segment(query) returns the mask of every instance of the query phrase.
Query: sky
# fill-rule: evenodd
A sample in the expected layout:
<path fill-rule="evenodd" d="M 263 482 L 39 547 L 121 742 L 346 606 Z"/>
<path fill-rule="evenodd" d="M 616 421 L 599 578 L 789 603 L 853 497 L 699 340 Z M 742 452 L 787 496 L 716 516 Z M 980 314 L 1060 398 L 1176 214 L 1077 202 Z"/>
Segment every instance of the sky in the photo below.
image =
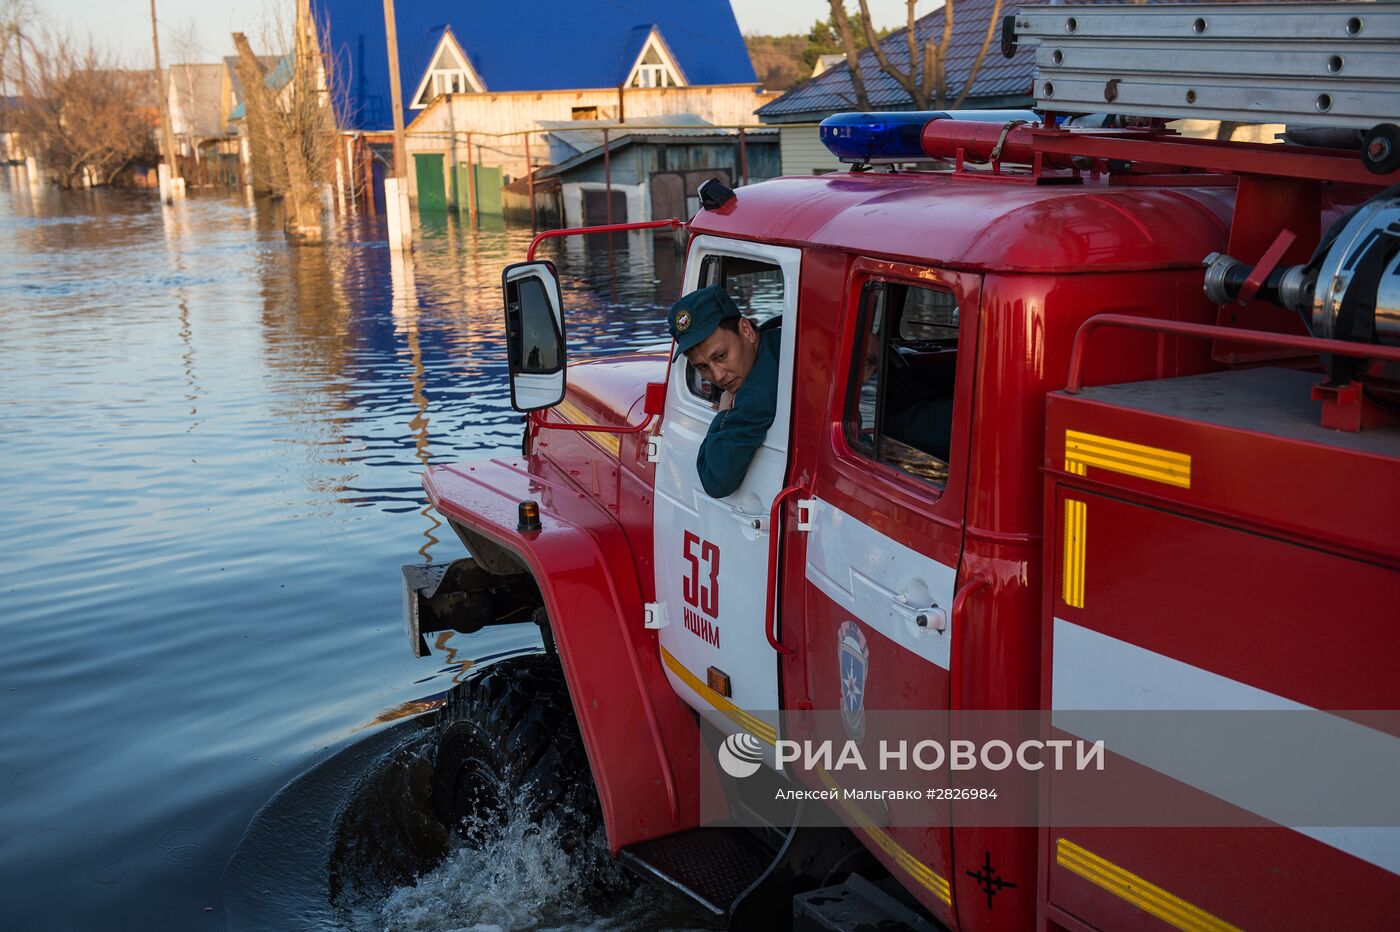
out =
<path fill-rule="evenodd" d="M 164 64 L 186 58 L 176 39 L 179 33 L 193 32 L 198 60 L 212 62 L 233 53 L 230 33 L 236 30 L 247 32 L 255 42 L 272 10 L 292 8 L 291 0 L 156 0 Z M 35 0 L 42 13 L 61 27 L 71 26 L 78 33 L 90 32 L 126 58 L 129 66 L 149 65 L 151 54 L 149 0 Z M 773 34 L 805 33 L 815 20 L 829 16 L 828 0 L 730 0 L 743 33 Z M 876 27 L 901 26 L 906 18 L 906 0 L 868 0 Z M 915 10 L 920 16 L 939 8 L 942 0 L 917 0 Z M 857 10 L 856 0 L 848 0 L 847 10 Z"/>

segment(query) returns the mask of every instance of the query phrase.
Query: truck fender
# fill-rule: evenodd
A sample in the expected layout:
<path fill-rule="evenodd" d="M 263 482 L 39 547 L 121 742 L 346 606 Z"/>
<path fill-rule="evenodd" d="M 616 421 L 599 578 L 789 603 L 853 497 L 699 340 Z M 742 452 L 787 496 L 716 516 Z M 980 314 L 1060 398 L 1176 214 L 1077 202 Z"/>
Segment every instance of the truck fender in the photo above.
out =
<path fill-rule="evenodd" d="M 700 735 L 694 718 L 670 686 L 663 671 L 654 633 L 643 627 L 643 597 L 630 547 L 616 518 L 576 489 L 547 459 L 506 459 L 429 467 L 422 484 L 439 513 L 512 553 L 536 581 L 546 609 L 599 798 L 610 848 L 615 853 L 626 845 L 694 827 L 698 822 Z M 541 529 L 521 531 L 518 526 L 518 505 L 526 500 L 538 501 Z"/>

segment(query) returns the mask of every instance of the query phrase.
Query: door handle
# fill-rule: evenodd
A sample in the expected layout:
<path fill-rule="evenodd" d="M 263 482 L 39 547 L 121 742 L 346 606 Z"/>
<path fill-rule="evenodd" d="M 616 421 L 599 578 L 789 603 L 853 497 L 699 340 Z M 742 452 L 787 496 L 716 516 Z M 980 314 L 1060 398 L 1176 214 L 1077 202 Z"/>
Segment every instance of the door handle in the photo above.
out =
<path fill-rule="evenodd" d="M 904 594 L 891 596 L 890 602 L 892 609 L 920 631 L 931 630 L 943 633 L 948 628 L 948 613 L 935 602 L 927 606 L 922 606 L 910 601 Z"/>
<path fill-rule="evenodd" d="M 762 531 L 765 515 L 749 513 L 735 506 L 731 506 L 728 513 L 731 518 L 742 525 L 756 531 Z"/>

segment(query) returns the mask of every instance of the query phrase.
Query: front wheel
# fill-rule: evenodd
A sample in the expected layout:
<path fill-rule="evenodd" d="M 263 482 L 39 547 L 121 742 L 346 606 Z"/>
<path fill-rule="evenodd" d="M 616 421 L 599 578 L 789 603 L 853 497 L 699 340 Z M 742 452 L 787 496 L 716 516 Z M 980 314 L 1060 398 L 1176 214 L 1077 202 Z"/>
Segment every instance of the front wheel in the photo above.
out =
<path fill-rule="evenodd" d="M 599 844 L 601 815 L 582 741 L 557 657 L 530 655 L 497 662 L 452 689 L 440 714 L 433 780 L 433 805 L 441 821 L 471 844 L 481 844 L 513 818 L 524 818 L 541 825 L 548 821 L 565 852 Z"/>

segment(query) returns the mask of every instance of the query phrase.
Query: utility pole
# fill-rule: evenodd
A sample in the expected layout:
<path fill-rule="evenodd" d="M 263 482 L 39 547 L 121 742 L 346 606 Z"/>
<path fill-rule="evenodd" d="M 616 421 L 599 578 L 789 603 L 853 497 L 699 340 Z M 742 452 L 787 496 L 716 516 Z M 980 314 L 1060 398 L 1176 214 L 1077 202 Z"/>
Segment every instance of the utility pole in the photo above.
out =
<path fill-rule="evenodd" d="M 167 87 L 163 77 L 159 50 L 155 0 L 151 0 L 150 4 L 155 74 L 157 95 L 161 108 L 163 157 L 164 161 L 164 172 L 157 171 L 161 181 L 161 198 L 168 202 L 183 195 L 183 179 L 178 178 L 178 167 L 176 163 L 176 152 L 171 120 Z"/>
<path fill-rule="evenodd" d="M 297 0 L 297 10 L 296 19 L 297 35 L 295 44 L 298 68 L 302 67 L 303 60 L 311 59 L 307 67 L 314 67 L 314 58 L 319 45 L 316 41 L 314 21 L 311 10 L 310 0 Z M 313 81 L 310 86 L 314 88 L 319 87 L 319 83 Z"/>
<path fill-rule="evenodd" d="M 387 42 L 388 63 L 390 72 L 391 101 L 394 132 L 394 176 L 401 178 L 406 176 L 406 164 L 404 148 L 404 126 L 394 0 L 383 0 Z"/>
<path fill-rule="evenodd" d="M 394 0 L 383 0 L 394 132 L 394 178 L 385 180 L 386 206 L 390 249 L 411 249 L 411 221 L 408 208 L 407 167 L 404 145 L 404 126 Z"/>

